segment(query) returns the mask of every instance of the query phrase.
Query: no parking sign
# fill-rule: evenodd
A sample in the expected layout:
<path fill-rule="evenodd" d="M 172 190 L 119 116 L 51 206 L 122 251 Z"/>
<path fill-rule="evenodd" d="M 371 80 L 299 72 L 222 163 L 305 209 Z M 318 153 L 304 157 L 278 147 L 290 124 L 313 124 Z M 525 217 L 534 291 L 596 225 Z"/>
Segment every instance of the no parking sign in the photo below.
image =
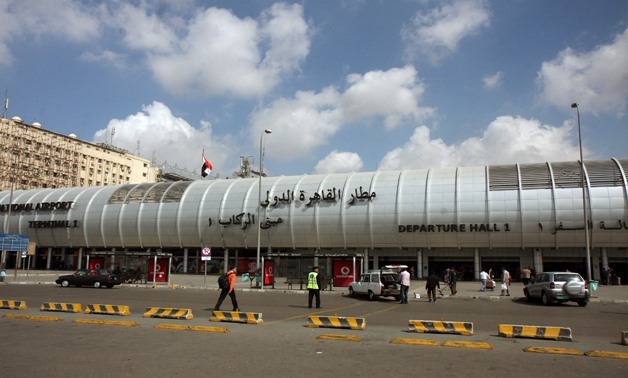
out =
<path fill-rule="evenodd" d="M 207 246 L 202 246 L 201 255 L 201 260 L 204 261 L 211 260 L 211 247 Z"/>

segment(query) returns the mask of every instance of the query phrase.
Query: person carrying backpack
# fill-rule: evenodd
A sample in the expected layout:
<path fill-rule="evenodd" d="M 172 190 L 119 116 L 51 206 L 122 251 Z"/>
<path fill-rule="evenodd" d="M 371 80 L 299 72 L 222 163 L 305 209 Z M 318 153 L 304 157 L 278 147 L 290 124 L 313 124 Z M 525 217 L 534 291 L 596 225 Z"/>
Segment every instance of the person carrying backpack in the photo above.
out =
<path fill-rule="evenodd" d="M 221 288 L 221 292 L 217 302 L 214 308 L 214 311 L 220 311 L 220 307 L 224 299 L 229 295 L 231 299 L 233 307 L 233 311 L 239 311 L 235 290 L 235 285 L 237 274 L 237 266 L 232 266 L 230 270 L 226 274 L 228 283 L 225 287 Z"/>

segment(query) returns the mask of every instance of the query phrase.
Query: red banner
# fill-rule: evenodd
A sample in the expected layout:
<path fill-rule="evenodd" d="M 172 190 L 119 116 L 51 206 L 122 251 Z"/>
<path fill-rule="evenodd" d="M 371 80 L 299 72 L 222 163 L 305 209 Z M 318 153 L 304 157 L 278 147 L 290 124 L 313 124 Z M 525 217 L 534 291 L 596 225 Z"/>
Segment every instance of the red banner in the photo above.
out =
<path fill-rule="evenodd" d="M 158 258 L 157 261 L 156 268 L 155 266 L 153 257 L 148 260 L 148 281 L 167 282 L 168 278 L 168 266 L 169 258 Z M 155 276 L 155 278 L 152 277 Z"/>
<path fill-rule="evenodd" d="M 334 260 L 333 275 L 333 285 L 337 287 L 348 287 L 350 283 L 354 281 L 353 260 Z"/>
<path fill-rule="evenodd" d="M 269 261 L 265 261 L 264 264 L 264 285 L 272 285 L 274 284 L 274 280 L 275 262 L 271 260 Z"/>
<path fill-rule="evenodd" d="M 100 257 L 91 257 L 89 263 L 89 269 L 104 269 L 104 258 Z"/>

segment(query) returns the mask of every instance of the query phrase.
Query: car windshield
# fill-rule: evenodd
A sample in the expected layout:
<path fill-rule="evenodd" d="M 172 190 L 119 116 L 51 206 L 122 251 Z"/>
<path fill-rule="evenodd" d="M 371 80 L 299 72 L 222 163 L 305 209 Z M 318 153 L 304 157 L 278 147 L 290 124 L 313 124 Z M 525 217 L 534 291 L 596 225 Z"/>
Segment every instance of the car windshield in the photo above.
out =
<path fill-rule="evenodd" d="M 578 274 L 568 273 L 561 273 L 559 274 L 555 274 L 554 279 L 554 281 L 567 281 L 565 282 L 574 281 L 582 281 L 583 279 Z"/>

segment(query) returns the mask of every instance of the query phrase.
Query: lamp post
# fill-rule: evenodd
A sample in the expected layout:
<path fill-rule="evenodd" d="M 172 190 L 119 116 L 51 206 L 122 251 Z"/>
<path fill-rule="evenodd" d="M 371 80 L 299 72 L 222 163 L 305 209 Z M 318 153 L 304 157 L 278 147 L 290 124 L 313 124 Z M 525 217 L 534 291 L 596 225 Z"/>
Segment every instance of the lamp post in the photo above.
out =
<path fill-rule="evenodd" d="M 261 133 L 260 140 L 260 149 L 259 172 L 258 194 L 257 209 L 257 244 L 256 267 L 256 273 L 260 268 L 260 258 L 261 236 L 261 199 L 262 191 L 261 187 L 263 171 L 263 140 L 264 134 L 269 134 L 272 132 L 270 129 L 266 129 Z M 263 286 L 263 271 L 262 273 L 262 288 Z M 256 281 L 256 286 L 258 286 L 257 283 Z"/>
<path fill-rule="evenodd" d="M 591 271 L 590 246 L 588 224 L 586 193 L 585 186 L 586 186 L 584 169 L 584 164 L 582 148 L 582 143 L 581 130 L 579 108 L 577 103 L 572 103 L 570 108 L 575 108 L 577 112 L 578 132 L 579 145 L 579 149 L 581 168 L 582 201 L 583 203 L 584 228 L 585 232 L 586 256 L 586 270 L 587 280 L 592 280 Z"/>

